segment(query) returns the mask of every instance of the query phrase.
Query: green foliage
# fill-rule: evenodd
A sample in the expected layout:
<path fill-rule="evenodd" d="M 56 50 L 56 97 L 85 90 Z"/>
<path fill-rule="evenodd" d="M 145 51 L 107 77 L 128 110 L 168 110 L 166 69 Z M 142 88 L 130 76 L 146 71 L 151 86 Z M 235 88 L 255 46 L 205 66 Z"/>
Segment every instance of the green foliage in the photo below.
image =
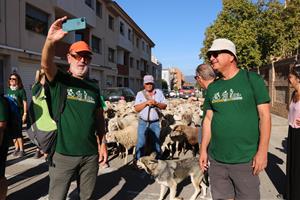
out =
<path fill-rule="evenodd" d="M 166 81 L 164 79 L 160 80 L 162 81 L 162 89 L 168 89 L 168 85 Z"/>
<path fill-rule="evenodd" d="M 217 18 L 212 25 L 207 28 L 205 34 L 205 39 L 199 56 L 207 61 L 206 53 L 211 45 L 213 40 L 217 38 L 225 38 L 229 39 L 235 43 L 237 50 L 238 61 L 241 68 L 245 68 L 260 67 L 260 66 L 270 62 L 273 58 L 281 58 L 290 56 L 295 54 L 295 50 L 299 48 L 300 32 L 300 0 L 289 0 L 286 8 L 277 0 L 261 0 L 254 3 L 249 0 L 223 0 L 223 10 L 219 13 Z"/>

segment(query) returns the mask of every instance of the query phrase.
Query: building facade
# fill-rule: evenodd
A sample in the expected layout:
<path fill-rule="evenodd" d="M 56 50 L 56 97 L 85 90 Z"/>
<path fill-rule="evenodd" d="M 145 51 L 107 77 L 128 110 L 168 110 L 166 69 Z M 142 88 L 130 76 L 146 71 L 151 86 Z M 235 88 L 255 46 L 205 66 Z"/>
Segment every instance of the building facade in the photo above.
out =
<path fill-rule="evenodd" d="M 66 55 L 70 44 L 76 41 L 83 40 L 90 44 L 93 52 L 93 59 L 91 64 L 89 73 L 90 77 L 98 80 L 100 88 L 119 86 L 124 86 L 129 87 L 136 91 L 142 86 L 142 79 L 145 74 L 153 74 L 153 68 L 156 74 L 162 74 L 161 73 L 161 67 L 154 65 L 151 59 L 151 50 L 155 44 L 115 1 L 107 0 L 71 0 L 54 0 L 50 1 L 28 0 L 0 0 L 0 92 L 5 92 L 7 85 L 7 80 L 10 73 L 15 71 L 20 74 L 27 94 L 30 98 L 31 91 L 31 87 L 34 81 L 35 72 L 40 66 L 41 52 L 49 27 L 55 19 L 65 16 L 69 18 L 85 17 L 87 22 L 87 28 L 83 30 L 73 31 L 68 34 L 65 38 L 56 45 L 55 63 L 61 68 L 66 70 L 68 66 L 66 59 Z"/>

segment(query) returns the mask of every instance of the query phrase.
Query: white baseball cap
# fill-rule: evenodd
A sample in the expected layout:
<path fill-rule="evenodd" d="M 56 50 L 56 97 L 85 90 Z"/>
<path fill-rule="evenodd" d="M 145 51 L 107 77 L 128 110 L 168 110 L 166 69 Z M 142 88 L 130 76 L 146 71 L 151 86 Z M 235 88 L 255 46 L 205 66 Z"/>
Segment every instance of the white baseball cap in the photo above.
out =
<path fill-rule="evenodd" d="M 223 38 L 218 38 L 220 39 L 215 39 L 212 44 L 212 45 L 208 51 L 207 54 L 208 55 L 211 53 L 209 52 L 224 50 L 226 50 L 230 52 L 235 56 L 236 60 L 237 60 L 236 52 L 236 48 L 234 43 L 231 41 L 227 39 Z"/>
<path fill-rule="evenodd" d="M 144 83 L 144 84 L 149 83 L 154 83 L 154 79 L 152 75 L 145 75 L 143 79 Z"/>

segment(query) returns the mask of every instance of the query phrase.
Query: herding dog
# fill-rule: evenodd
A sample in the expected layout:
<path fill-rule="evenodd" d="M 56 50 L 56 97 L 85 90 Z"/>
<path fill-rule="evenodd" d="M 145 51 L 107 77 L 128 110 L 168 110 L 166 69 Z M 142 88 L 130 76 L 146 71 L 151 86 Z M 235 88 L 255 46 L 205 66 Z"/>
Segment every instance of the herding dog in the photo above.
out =
<path fill-rule="evenodd" d="M 179 183 L 189 176 L 191 177 L 191 181 L 195 189 L 195 193 L 191 196 L 190 200 L 195 200 L 197 196 L 200 192 L 202 187 L 202 198 L 206 196 L 206 192 L 207 186 L 202 182 L 204 175 L 200 169 L 198 162 L 198 158 L 194 157 L 181 160 L 155 160 L 155 153 L 153 153 L 149 156 L 145 156 L 140 158 L 137 163 L 138 166 L 143 169 L 149 174 L 153 176 L 157 182 L 161 185 L 160 195 L 159 200 L 162 200 L 165 194 L 167 187 L 171 188 L 170 189 L 170 200 L 178 200 L 182 198 L 176 197 L 177 185 Z M 201 188 L 199 187 L 201 183 Z"/>

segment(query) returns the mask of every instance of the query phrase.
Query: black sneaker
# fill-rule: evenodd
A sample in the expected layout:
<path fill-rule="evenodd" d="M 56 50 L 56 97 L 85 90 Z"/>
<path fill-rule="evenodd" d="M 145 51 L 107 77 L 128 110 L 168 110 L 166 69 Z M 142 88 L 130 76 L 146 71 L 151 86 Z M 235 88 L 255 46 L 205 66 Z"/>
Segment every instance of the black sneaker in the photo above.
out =
<path fill-rule="evenodd" d="M 13 154 L 11 154 L 15 157 L 17 157 L 19 153 L 19 150 L 14 150 Z"/>
<path fill-rule="evenodd" d="M 24 157 L 25 155 L 25 154 L 24 150 L 20 151 L 19 151 L 17 156 L 20 157 Z"/>

